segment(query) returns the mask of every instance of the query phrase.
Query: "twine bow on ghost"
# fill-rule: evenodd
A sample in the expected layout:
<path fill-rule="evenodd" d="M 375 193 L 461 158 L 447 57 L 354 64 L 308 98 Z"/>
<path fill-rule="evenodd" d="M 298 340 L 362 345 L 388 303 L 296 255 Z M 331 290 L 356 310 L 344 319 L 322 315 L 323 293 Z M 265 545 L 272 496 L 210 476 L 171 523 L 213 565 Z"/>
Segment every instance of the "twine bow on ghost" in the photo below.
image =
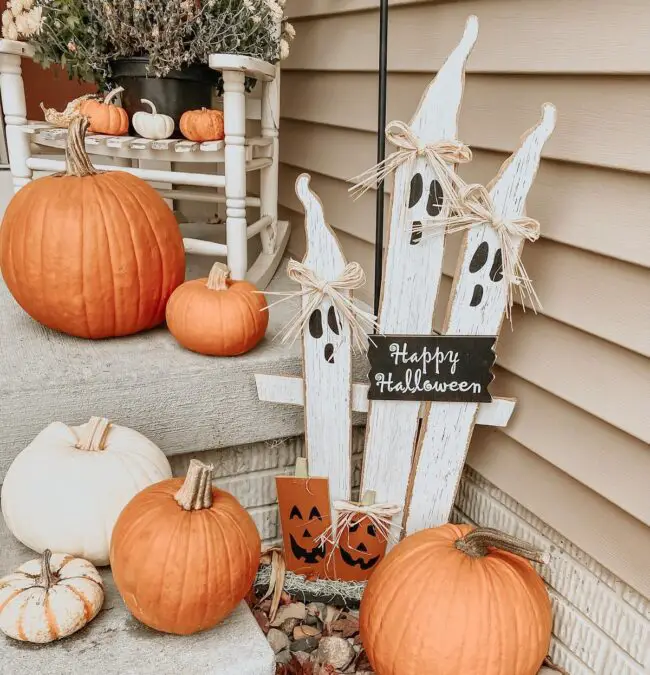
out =
<path fill-rule="evenodd" d="M 353 522 L 361 522 L 366 519 L 374 526 L 378 534 L 384 539 L 393 543 L 397 543 L 397 539 L 394 533 L 392 519 L 402 511 L 402 507 L 392 503 L 380 503 L 366 504 L 342 500 L 338 500 L 333 503 L 335 516 L 331 524 L 318 539 L 318 545 L 332 544 L 333 548 L 338 547 L 342 534 Z"/>
<path fill-rule="evenodd" d="M 376 317 L 357 306 L 345 293 L 363 286 L 366 281 L 365 273 L 360 265 L 355 262 L 347 263 L 342 273 L 336 280 L 321 280 L 314 271 L 301 262 L 291 259 L 287 265 L 287 276 L 302 286 L 300 291 L 286 293 L 265 291 L 265 295 L 278 295 L 284 297 L 266 308 L 267 309 L 288 299 L 307 297 L 307 302 L 303 303 L 301 309 L 289 322 L 279 334 L 282 338 L 282 342 L 295 341 L 305 328 L 312 313 L 322 302 L 327 297 L 337 312 L 341 320 L 345 319 L 350 326 L 354 345 L 361 351 L 367 350 L 366 335 L 376 328 Z"/>
<path fill-rule="evenodd" d="M 426 157 L 440 184 L 443 196 L 450 206 L 458 206 L 457 189 L 461 182 L 454 169 L 455 165 L 471 161 L 472 153 L 469 147 L 457 140 L 444 140 L 433 143 L 423 143 L 408 125 L 400 121 L 392 121 L 387 125 L 385 133 L 387 140 L 398 148 L 384 160 L 351 180 L 356 183 L 348 190 L 356 199 L 370 189 L 375 187 L 406 162 L 413 164 L 418 157 Z M 407 201 L 408 181 L 404 181 L 404 194 L 401 202 L 405 208 Z"/>
<path fill-rule="evenodd" d="M 453 215 L 443 219 L 424 219 L 419 229 L 423 232 L 423 236 L 457 232 L 467 230 L 476 226 L 489 225 L 497 234 L 502 253 L 502 273 L 507 286 L 508 298 L 506 312 L 509 317 L 514 300 L 514 289 L 518 287 L 522 303 L 525 310 L 524 299 L 528 299 L 534 311 L 541 308 L 541 304 L 530 279 L 520 258 L 520 238 L 533 242 L 540 237 L 540 222 L 526 216 L 511 219 L 498 217 L 495 213 L 494 205 L 486 188 L 480 184 L 462 185 L 459 193 L 460 207 Z"/>

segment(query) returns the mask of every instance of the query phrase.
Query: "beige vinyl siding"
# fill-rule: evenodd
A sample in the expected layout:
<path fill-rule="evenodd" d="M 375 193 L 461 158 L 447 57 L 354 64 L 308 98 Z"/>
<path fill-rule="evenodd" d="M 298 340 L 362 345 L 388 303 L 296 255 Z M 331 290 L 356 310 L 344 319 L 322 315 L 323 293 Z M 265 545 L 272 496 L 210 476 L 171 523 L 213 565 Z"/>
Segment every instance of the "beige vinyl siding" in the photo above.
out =
<path fill-rule="evenodd" d="M 477 0 L 463 2 L 393 0 L 390 11 L 389 46 L 388 118 L 408 121 L 431 76 L 460 37 L 466 17 L 473 12 L 480 18 L 479 38 L 469 63 L 458 135 L 474 152 L 474 161 L 461 170 L 466 180 L 487 183 L 527 129 L 537 121 L 541 105 L 548 100 L 558 107 L 558 122 L 528 201 L 528 213 L 542 222 L 542 239 L 525 247 L 524 260 L 544 307 L 538 314 L 515 310 L 513 332 L 506 323 L 499 340 L 494 393 L 518 397 L 517 409 L 507 429 L 477 429 L 468 454 L 468 465 L 646 597 L 650 597 L 650 414 L 650 100 L 650 4 L 643 0 Z M 289 0 L 287 7 L 298 34 L 283 73 L 280 190 L 282 211 L 294 224 L 290 248 L 295 256 L 304 252 L 301 208 L 292 188 L 298 174 L 308 171 L 348 257 L 363 264 L 370 280 L 359 296 L 371 302 L 375 227 L 375 193 L 369 193 L 355 201 L 348 196 L 349 179 L 374 164 L 376 154 L 378 3 L 366 0 Z M 447 246 L 436 323 L 440 326 L 451 285 L 461 238 L 453 236 Z"/>

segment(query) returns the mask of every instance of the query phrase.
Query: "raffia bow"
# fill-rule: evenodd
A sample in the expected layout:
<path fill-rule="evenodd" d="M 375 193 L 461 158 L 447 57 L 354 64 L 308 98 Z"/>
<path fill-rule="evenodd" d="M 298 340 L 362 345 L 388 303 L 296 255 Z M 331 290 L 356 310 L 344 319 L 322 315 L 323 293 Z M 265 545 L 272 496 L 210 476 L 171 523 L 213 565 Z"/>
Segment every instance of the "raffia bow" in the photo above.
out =
<path fill-rule="evenodd" d="M 392 519 L 402 511 L 402 507 L 396 504 L 388 503 L 378 503 L 370 505 L 342 500 L 336 500 L 333 505 L 335 512 L 335 516 L 332 523 L 320 536 L 317 540 L 319 545 L 332 544 L 333 548 L 338 547 L 343 532 L 347 530 L 352 523 L 367 520 L 374 526 L 378 534 L 388 541 L 395 543 L 397 539 L 394 533 Z"/>
<path fill-rule="evenodd" d="M 530 279 L 520 258 L 520 240 L 536 241 L 540 235 L 540 222 L 526 216 L 509 219 L 496 216 L 494 205 L 486 188 L 480 184 L 462 185 L 459 194 L 461 207 L 454 215 L 441 219 L 424 219 L 418 229 L 423 232 L 423 236 L 457 232 L 467 230 L 476 226 L 489 225 L 497 234 L 502 253 L 502 274 L 507 285 L 508 299 L 506 312 L 509 317 L 514 300 L 514 289 L 518 288 L 522 305 L 525 309 L 524 301 L 528 299 L 534 311 L 541 308 L 541 304 Z"/>
<path fill-rule="evenodd" d="M 342 320 L 346 320 L 350 326 L 353 342 L 356 348 L 364 352 L 367 348 L 367 335 L 377 328 L 376 317 L 357 306 L 345 293 L 363 286 L 366 281 L 365 273 L 360 265 L 355 262 L 348 263 L 339 277 L 333 280 L 324 280 L 319 278 L 314 271 L 301 262 L 291 259 L 287 265 L 287 276 L 302 286 L 300 291 L 286 293 L 265 291 L 265 295 L 279 295 L 285 297 L 268 306 L 268 308 L 292 298 L 307 298 L 300 309 L 278 335 L 281 336 L 282 342 L 293 342 L 299 337 L 306 326 L 313 311 L 318 308 L 325 298 L 328 298 Z"/>
<path fill-rule="evenodd" d="M 370 189 L 375 187 L 406 162 L 413 164 L 418 157 L 426 157 L 440 184 L 444 198 L 450 206 L 458 206 L 457 189 L 462 182 L 455 172 L 453 167 L 457 164 L 469 162 L 472 158 L 472 153 L 469 147 L 456 140 L 445 140 L 429 144 L 423 143 L 408 125 L 400 121 L 392 121 L 387 125 L 385 133 L 387 140 L 398 148 L 384 160 L 351 180 L 356 182 L 348 191 L 357 199 Z M 401 203 L 406 207 L 409 184 L 404 181 L 404 193 Z"/>

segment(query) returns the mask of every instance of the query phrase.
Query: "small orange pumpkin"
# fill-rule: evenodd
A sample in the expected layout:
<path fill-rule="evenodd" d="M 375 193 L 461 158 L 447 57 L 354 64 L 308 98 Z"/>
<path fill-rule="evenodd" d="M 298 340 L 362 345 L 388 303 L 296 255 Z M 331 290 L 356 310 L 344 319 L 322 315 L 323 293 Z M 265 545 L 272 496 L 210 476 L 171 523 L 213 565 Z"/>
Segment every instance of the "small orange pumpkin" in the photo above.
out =
<path fill-rule="evenodd" d="M 103 101 L 91 99 L 84 100 L 81 104 L 79 109 L 81 114 L 90 118 L 90 125 L 89 130 L 93 133 L 98 133 L 116 136 L 125 135 L 129 127 L 129 119 L 126 110 L 112 103 L 113 99 L 119 94 L 124 91 L 124 87 L 118 87 L 107 94 Z"/>
<path fill-rule="evenodd" d="M 269 320 L 266 301 L 263 294 L 259 293 L 254 285 L 245 281 L 231 281 L 227 266 L 221 263 L 215 263 L 212 268 L 209 277 L 185 282 L 174 291 L 167 304 L 166 317 L 169 330 L 179 343 L 189 350 L 211 356 L 235 356 L 245 353 L 257 345 L 265 335 Z"/>
<path fill-rule="evenodd" d="M 84 136 L 88 126 L 87 117 L 76 117 L 69 126 L 66 151 L 66 172 L 34 180 L 20 190 L 8 204 L 0 230 L 0 266 L 5 283 L 18 304 L 33 318 L 49 328 L 79 337 L 95 339 L 128 335 L 157 326 L 164 321 L 166 303 L 173 290 L 185 280 L 185 255 L 181 233 L 173 213 L 156 191 L 143 180 L 125 172 L 97 172 L 84 149 Z"/>
<path fill-rule="evenodd" d="M 260 561 L 261 540 L 252 518 L 233 496 L 212 486 L 212 467 L 192 459 L 185 479 L 178 478 L 162 481 L 143 490 L 130 501 L 120 515 L 112 534 L 110 560 L 115 583 L 127 607 L 138 620 L 150 627 L 163 632 L 186 635 L 211 628 L 227 617 L 244 598 L 252 586 Z"/>
<path fill-rule="evenodd" d="M 524 542 L 493 529 L 449 524 L 437 528 L 420 531 L 399 543 L 378 566 L 369 580 L 362 599 L 360 614 L 360 632 L 363 643 L 374 670 L 382 675 L 537 675 L 547 653 L 551 634 L 552 618 L 549 597 L 541 578 L 525 558 L 542 563 L 544 555 Z"/>
<path fill-rule="evenodd" d="M 224 139 L 224 116 L 222 111 L 203 108 L 199 110 L 186 111 L 181 117 L 179 126 L 180 130 L 184 137 L 191 141 L 202 142 L 220 140 Z"/>

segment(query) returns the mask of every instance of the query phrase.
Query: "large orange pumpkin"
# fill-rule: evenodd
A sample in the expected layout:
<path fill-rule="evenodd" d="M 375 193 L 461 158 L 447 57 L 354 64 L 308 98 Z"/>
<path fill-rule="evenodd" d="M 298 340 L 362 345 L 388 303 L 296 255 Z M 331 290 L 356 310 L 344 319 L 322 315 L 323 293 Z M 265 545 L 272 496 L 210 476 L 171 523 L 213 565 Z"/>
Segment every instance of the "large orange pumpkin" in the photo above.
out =
<path fill-rule="evenodd" d="M 50 328 L 83 338 L 101 338 L 128 335 L 163 323 L 166 303 L 173 290 L 184 281 L 185 257 L 181 234 L 173 213 L 155 190 L 142 180 L 124 172 L 97 173 L 84 150 L 84 135 L 89 122 L 80 116 L 70 124 L 66 154 L 66 173 L 38 179 L 23 187 L 12 199 L 6 211 L 0 232 L 0 265 L 5 282 L 15 299 L 30 316 Z"/>
<path fill-rule="evenodd" d="M 362 600 L 360 614 L 360 632 L 368 656 L 376 672 L 387 675 L 536 675 L 548 651 L 552 622 L 550 602 L 544 583 L 525 557 L 541 561 L 541 554 L 525 543 L 492 529 L 449 524 L 438 528 L 424 530 L 406 538 L 387 555 L 370 578 Z"/>
<path fill-rule="evenodd" d="M 224 139 L 224 116 L 222 111 L 203 108 L 203 109 L 186 111 L 181 117 L 179 125 L 180 130 L 184 137 L 192 141 L 201 142 L 219 140 Z"/>
<path fill-rule="evenodd" d="M 259 293 L 254 285 L 245 281 L 231 281 L 227 266 L 221 263 L 215 263 L 212 268 L 209 277 L 186 282 L 174 291 L 167 306 L 166 316 L 168 328 L 181 345 L 188 349 L 205 355 L 222 356 L 233 356 L 243 354 L 257 345 L 265 335 L 269 320 L 266 302 L 263 294 Z"/>
<path fill-rule="evenodd" d="M 112 533 L 110 560 L 115 583 L 127 607 L 136 618 L 150 627 L 163 632 L 186 635 L 211 628 L 228 616 L 251 589 L 259 564 L 261 541 L 252 518 L 233 496 L 212 486 L 212 467 L 192 459 L 185 479 L 170 479 L 151 486 L 135 496 L 122 512 Z"/>
<path fill-rule="evenodd" d="M 102 102 L 95 99 L 88 99 L 81 102 L 79 110 L 82 115 L 87 116 L 90 120 L 90 131 L 94 133 L 106 134 L 114 136 L 126 135 L 129 127 L 129 120 L 128 115 L 125 109 L 112 103 L 113 99 L 119 94 L 124 91 L 123 87 L 118 87 L 108 93 Z"/>

